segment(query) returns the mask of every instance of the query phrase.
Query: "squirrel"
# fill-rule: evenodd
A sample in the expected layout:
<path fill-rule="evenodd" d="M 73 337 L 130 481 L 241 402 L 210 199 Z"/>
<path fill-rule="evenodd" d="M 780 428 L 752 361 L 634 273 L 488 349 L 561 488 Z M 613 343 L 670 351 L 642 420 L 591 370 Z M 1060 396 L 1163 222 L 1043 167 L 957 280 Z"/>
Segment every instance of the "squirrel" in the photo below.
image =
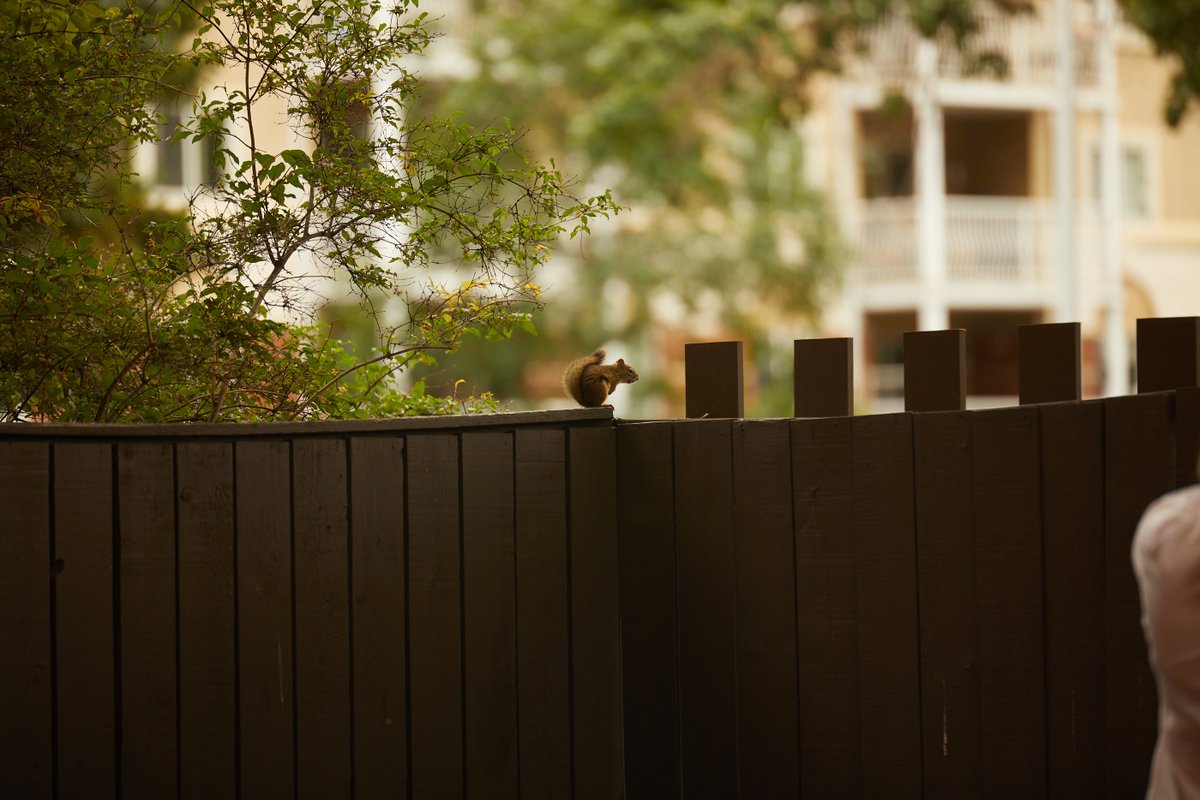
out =
<path fill-rule="evenodd" d="M 601 347 L 588 356 L 577 359 L 570 363 L 564 372 L 562 380 L 565 392 L 582 406 L 612 408 L 612 405 L 604 402 L 620 383 L 635 383 L 639 377 L 635 370 L 619 358 L 615 364 L 602 364 L 607 354 Z"/>

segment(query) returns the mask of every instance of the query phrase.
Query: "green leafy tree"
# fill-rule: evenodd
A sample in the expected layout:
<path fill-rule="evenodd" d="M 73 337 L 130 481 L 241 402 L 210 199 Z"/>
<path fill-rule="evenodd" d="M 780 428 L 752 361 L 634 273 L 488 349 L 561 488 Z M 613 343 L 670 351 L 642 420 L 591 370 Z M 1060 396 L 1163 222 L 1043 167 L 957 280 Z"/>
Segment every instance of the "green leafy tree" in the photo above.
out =
<path fill-rule="evenodd" d="M 419 86 L 404 64 L 419 56 L 429 41 L 425 17 L 406 0 L 386 6 L 366 0 L 254 3 L 224 0 L 203 5 L 140 6 L 0 0 L 1 57 L 8 76 L 0 109 L 0 146 L 13 155 L 0 166 L 0 415 L 7 419 L 130 421 L 281 419 L 425 412 L 459 406 L 395 389 L 394 372 L 455 348 L 468 333 L 502 337 L 527 324 L 540 292 L 536 274 L 559 235 L 585 233 L 593 219 L 616 210 L 607 194 L 576 201 L 559 171 L 528 162 L 519 152 L 520 132 L 510 127 L 475 130 L 449 116 L 419 116 L 412 110 Z M 209 142 L 222 178 L 195 191 L 182 218 L 148 218 L 121 190 L 131 185 L 130 145 L 156 141 L 165 118 L 155 110 L 165 97 L 191 100 L 192 112 L 172 136 L 178 141 Z M 382 298 L 402 312 L 376 325 L 369 345 L 350 349 L 317 323 L 332 281 L 375 312 Z M 283 114 L 295 136 L 290 146 L 271 148 L 266 132 Z M 216 87 L 194 96 L 184 81 L 198 73 L 217 80 L 196 83 Z M 179 44 L 176 34 L 194 20 L 199 31 Z"/>
<path fill-rule="evenodd" d="M 1200 40 L 1200 3 L 1195 0 L 1173 0 L 1167 3 L 1160 0 L 1119 0 L 1127 22 L 1141 29 L 1152 41 L 1158 54 L 1170 58 L 1176 67 L 1165 102 L 1165 117 L 1172 126 L 1178 125 L 1189 108 L 1200 101 Z"/>
<path fill-rule="evenodd" d="M 476 3 L 474 55 L 481 67 L 475 77 L 448 87 L 435 99 L 448 108 L 467 108 L 480 122 L 512 114 L 531 125 L 531 146 L 591 180 L 611 186 L 630 211 L 613 235 L 589 239 L 586 262 L 573 276 L 555 280 L 556 296 L 538 324 L 577 354 L 613 337 L 641 347 L 643 354 L 657 354 L 665 325 L 700 318 L 747 342 L 759 370 L 786 369 L 789 342 L 771 346 L 772 332 L 787 339 L 817 318 L 838 281 L 845 250 L 829 205 L 806 181 L 800 126 L 807 110 L 813 75 L 838 71 L 846 57 L 863 49 L 863 31 L 893 13 L 908 17 L 920 33 L 967 44 L 980 23 L 976 13 L 985 5 L 1015 12 L 1027 6 L 1023 2 L 974 0 L 867 0 L 863 2 L 756 0 L 596 0 L 586 3 L 512 0 Z M 766 397 L 756 413 L 787 413 L 789 397 Z M 528 342 L 532 358 L 551 355 L 549 343 Z M 670 320 L 661 313 L 664 293 L 678 300 Z M 655 385 L 653 375 L 637 389 L 644 394 Z M 982 68 L 990 63 L 985 52 L 977 54 Z M 764 380 L 763 385 L 784 385 L 786 381 Z"/>

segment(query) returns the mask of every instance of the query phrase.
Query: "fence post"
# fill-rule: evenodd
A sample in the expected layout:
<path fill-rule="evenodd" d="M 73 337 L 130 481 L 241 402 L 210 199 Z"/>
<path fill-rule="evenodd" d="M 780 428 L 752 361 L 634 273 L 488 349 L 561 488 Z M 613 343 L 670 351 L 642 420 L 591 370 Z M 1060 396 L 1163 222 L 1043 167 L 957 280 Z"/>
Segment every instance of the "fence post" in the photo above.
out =
<path fill-rule="evenodd" d="M 741 418 L 744 414 L 743 367 L 743 343 L 739 341 L 685 344 L 685 412 L 687 418 Z"/>
<path fill-rule="evenodd" d="M 906 411 L 940 411 L 965 409 L 965 329 L 951 329 L 936 331 L 905 332 L 903 336 L 904 352 L 904 390 Z"/>
<path fill-rule="evenodd" d="M 1022 325 L 1018 327 L 1019 341 L 1019 401 L 1021 405 L 1049 402 L 1081 400 L 1081 327 L 1079 322 L 1060 323 Z"/>
<path fill-rule="evenodd" d="M 1167 318 L 1145 318 L 1137 320 L 1137 393 L 1143 393 L 1172 390 L 1177 388 L 1200 386 L 1200 316 Z"/>
<path fill-rule="evenodd" d="M 853 416 L 853 396 L 852 339 L 848 338 L 794 340 L 794 417 L 808 417 Z"/>

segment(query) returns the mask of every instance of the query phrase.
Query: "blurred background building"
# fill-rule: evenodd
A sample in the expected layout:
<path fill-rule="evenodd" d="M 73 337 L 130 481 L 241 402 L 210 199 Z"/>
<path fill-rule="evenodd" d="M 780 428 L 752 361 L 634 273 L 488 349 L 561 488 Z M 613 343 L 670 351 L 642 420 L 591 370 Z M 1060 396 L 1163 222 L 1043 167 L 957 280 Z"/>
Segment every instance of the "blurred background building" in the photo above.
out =
<path fill-rule="evenodd" d="M 492 389 L 515 408 L 564 405 L 557 381 L 565 361 L 602 343 L 637 366 L 644 380 L 612 397 L 620 416 L 668 416 L 681 414 L 683 342 L 746 338 L 748 411 L 752 415 L 790 415 L 790 343 L 795 337 L 853 336 L 860 410 L 879 412 L 902 406 L 902 333 L 911 330 L 966 328 L 969 407 L 1013 402 L 1017 391 L 1017 325 L 1070 320 L 1082 323 L 1084 396 L 1126 393 L 1135 375 L 1131 343 L 1137 317 L 1193 315 L 1200 306 L 1200 124 L 1192 117 L 1173 129 L 1164 121 L 1163 102 L 1171 70 L 1139 31 L 1121 22 L 1114 0 L 1037 0 L 1033 13 L 1011 15 L 981 7 L 982 28 L 964 51 L 948 40 L 923 40 L 906 20 L 893 19 L 862 30 L 840 73 L 816 72 L 805 78 L 804 110 L 781 129 L 791 142 L 714 123 L 700 157 L 737 177 L 756 163 L 782 216 L 768 220 L 769 252 L 782 268 L 750 270 L 755 250 L 732 248 L 722 269 L 722 245 L 761 221 L 757 208 L 731 190 L 730 212 L 706 206 L 671 215 L 669 205 L 622 194 L 627 175 L 610 159 L 577 153 L 587 148 L 554 140 L 555 125 L 533 125 L 528 143 L 535 159 L 562 158 L 563 172 L 582 175 L 588 192 L 612 185 L 617 200 L 630 208 L 582 244 L 563 244 L 546 279 L 548 308 L 538 319 L 541 337 L 467 347 L 428 379 L 450 385 L 461 377 L 478 390 Z M 556 84 L 567 95 L 573 74 L 563 61 L 539 64 L 534 90 L 520 92 L 520 57 L 538 61 L 470 0 L 443 0 L 423 6 L 442 35 L 411 67 L 429 83 L 430 108 L 507 115 L 519 126 L 537 103 L 553 106 Z M 140 153 L 141 174 L 155 184 L 151 195 L 166 206 L 212 176 L 211 154 L 185 142 L 165 143 Z M 800 280 L 811 307 L 790 309 L 789 300 Z M 538 18 L 536 36 L 556 37 L 552 19 Z M 791 195 L 806 204 L 803 215 L 786 216 Z M 660 109 L 670 98 L 623 99 Z M 627 131 L 600 135 L 640 137 L 636 113 Z M 805 28 L 800 3 L 786 23 Z M 278 147 L 296 146 L 281 124 Z M 581 63 L 599 58 L 585 46 L 576 54 Z"/>
<path fill-rule="evenodd" d="M 904 330 L 967 329 L 968 390 L 975 406 L 1010 401 L 1017 391 L 1017 324 L 1071 320 L 1082 322 L 1085 395 L 1127 393 L 1134 375 L 1131 345 L 1136 317 L 1195 314 L 1200 295 L 1200 196 L 1193 190 L 1200 151 L 1200 130 L 1192 123 L 1174 131 L 1165 124 L 1161 107 L 1170 72 L 1139 32 L 1118 23 L 1113 2 L 1040 4 L 1034 15 L 1010 16 L 986 11 L 984 28 L 975 45 L 1002 55 L 1005 68 L 999 75 L 973 74 L 961 52 L 920 38 L 903 22 L 890 23 L 868 34 L 871 56 L 857 62 L 847 79 L 828 81 L 807 127 L 813 179 L 830 190 L 855 253 L 843 301 L 825 324 L 856 338 L 861 387 L 877 408 L 894 406 L 902 396 L 901 336 Z"/>

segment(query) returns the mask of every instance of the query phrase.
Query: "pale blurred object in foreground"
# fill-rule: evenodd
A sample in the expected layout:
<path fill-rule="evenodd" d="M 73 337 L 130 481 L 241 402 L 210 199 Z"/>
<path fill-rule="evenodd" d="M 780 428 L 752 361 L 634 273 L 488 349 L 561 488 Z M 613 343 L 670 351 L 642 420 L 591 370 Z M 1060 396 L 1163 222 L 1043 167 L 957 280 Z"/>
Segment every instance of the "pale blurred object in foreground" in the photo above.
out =
<path fill-rule="evenodd" d="M 1141 519 L 1134 539 L 1132 557 L 1141 595 L 1143 628 L 1158 686 L 1160 700 L 1158 737 L 1147 796 L 1148 800 L 1200 800 L 1200 484 L 1169 493 L 1151 504 Z"/>

